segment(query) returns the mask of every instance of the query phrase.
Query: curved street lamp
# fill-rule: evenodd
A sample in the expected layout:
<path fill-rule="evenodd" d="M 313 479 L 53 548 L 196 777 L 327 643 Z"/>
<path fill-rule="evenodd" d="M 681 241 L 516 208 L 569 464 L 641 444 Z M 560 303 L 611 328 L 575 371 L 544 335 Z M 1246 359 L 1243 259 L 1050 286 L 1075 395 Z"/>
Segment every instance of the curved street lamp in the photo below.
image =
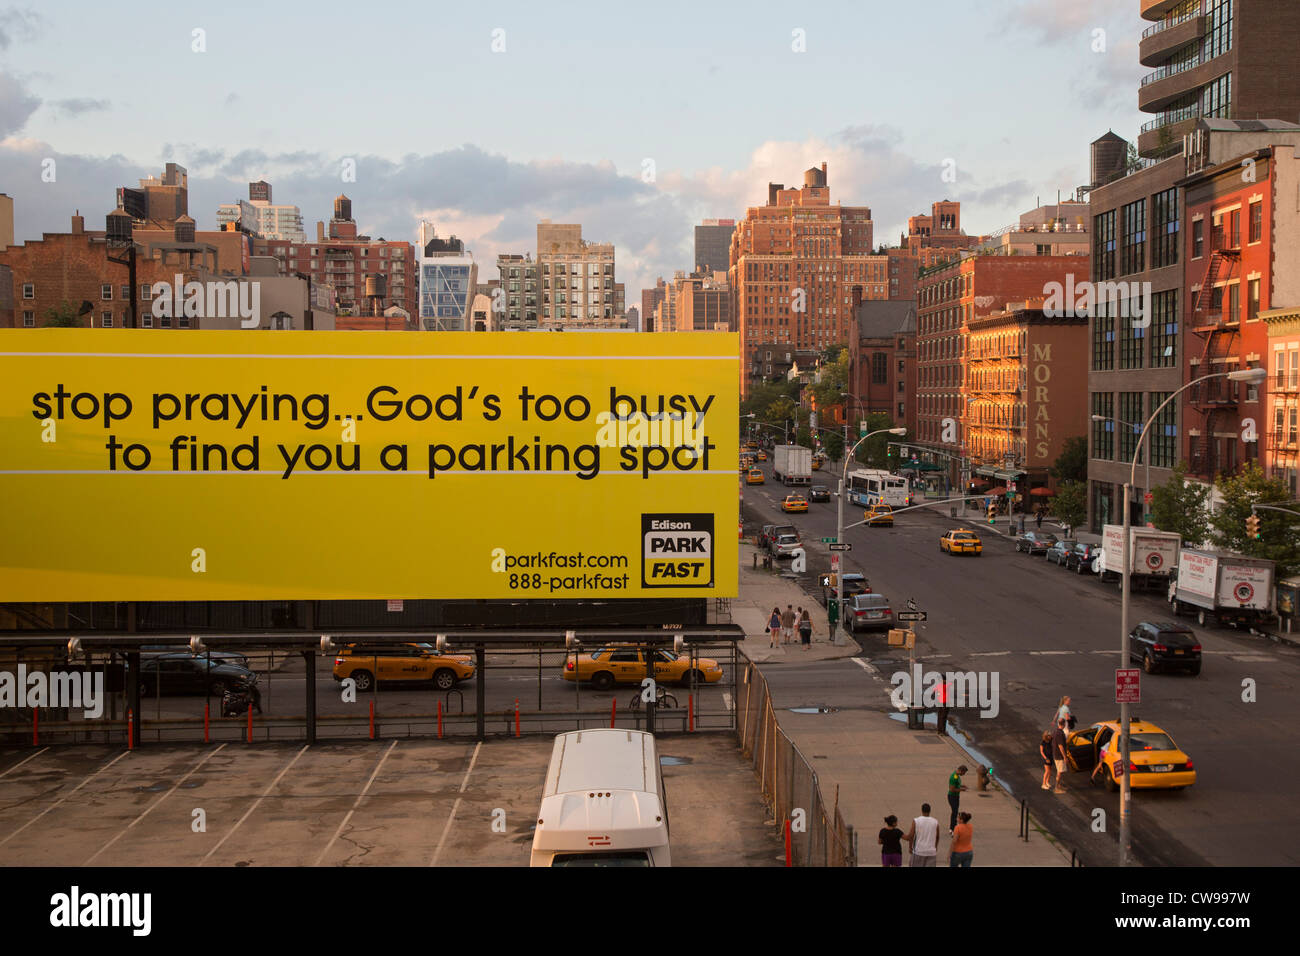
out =
<path fill-rule="evenodd" d="M 1123 534 L 1121 547 L 1123 552 L 1121 590 L 1121 668 L 1127 667 L 1129 662 L 1129 625 L 1131 554 L 1129 497 L 1131 488 L 1135 483 L 1137 458 L 1151 426 L 1161 411 L 1179 394 L 1200 383 L 1220 377 L 1234 381 L 1258 384 L 1267 379 L 1267 369 L 1255 368 L 1206 375 L 1195 379 L 1170 394 L 1149 416 L 1138 439 L 1130 472 L 1130 481 L 1124 485 Z M 1131 773 L 1129 704 L 1121 703 L 1120 724 L 1120 759 L 1123 770 L 1121 786 L 1119 866 L 1126 866 L 1130 855 Z"/>

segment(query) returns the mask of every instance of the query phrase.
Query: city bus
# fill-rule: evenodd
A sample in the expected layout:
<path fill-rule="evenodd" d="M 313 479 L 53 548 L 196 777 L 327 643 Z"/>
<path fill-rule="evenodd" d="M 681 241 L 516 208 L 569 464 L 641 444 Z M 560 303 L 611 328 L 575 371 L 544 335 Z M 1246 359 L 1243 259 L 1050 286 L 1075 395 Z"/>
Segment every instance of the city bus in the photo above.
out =
<path fill-rule="evenodd" d="M 905 508 L 912 502 L 907 480 L 883 470 L 869 469 L 858 469 L 849 473 L 846 492 L 848 501 L 852 504 L 864 507 L 877 504 L 884 504 L 894 508 Z"/>

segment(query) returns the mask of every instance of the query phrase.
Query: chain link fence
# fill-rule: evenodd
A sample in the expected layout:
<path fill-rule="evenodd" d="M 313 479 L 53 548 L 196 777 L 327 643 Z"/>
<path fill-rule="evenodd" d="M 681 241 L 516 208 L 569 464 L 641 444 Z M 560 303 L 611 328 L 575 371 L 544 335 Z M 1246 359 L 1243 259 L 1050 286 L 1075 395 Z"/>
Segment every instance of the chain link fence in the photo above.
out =
<path fill-rule="evenodd" d="M 736 731 L 744 756 L 750 759 L 762 794 L 779 826 L 789 826 L 790 863 L 799 866 L 856 866 L 856 842 L 852 827 L 846 825 L 836 803 L 828 805 L 816 773 L 800 750 L 781 729 L 773 709 L 767 682 L 754 664 L 742 655 L 739 665 L 739 683 L 736 704 Z"/>

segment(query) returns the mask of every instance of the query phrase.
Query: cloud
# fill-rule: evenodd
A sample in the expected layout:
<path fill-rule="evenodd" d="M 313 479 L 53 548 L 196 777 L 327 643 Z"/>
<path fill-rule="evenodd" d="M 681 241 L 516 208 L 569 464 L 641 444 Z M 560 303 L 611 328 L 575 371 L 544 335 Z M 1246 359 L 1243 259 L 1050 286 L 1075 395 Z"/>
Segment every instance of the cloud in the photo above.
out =
<path fill-rule="evenodd" d="M 71 98 L 52 101 L 50 105 L 64 114 L 70 116 L 77 116 L 87 112 L 102 111 L 110 108 L 110 101 L 106 100 L 81 97 L 83 98 Z"/>
<path fill-rule="evenodd" d="M 0 11 L 0 50 L 7 50 L 15 40 L 31 40 L 37 37 L 43 29 L 44 21 L 36 12 L 29 10 L 10 10 Z"/>
<path fill-rule="evenodd" d="M 30 117 L 41 104 L 40 98 L 30 93 L 22 82 L 8 73 L 0 72 L 0 138 L 6 137 L 21 130 Z"/>

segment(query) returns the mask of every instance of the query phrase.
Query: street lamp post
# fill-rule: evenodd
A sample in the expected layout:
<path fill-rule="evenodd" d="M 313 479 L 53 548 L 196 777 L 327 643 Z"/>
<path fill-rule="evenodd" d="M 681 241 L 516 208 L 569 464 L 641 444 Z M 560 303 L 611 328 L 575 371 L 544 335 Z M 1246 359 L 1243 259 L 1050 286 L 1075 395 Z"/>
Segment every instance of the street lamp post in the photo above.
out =
<path fill-rule="evenodd" d="M 1131 554 L 1132 550 L 1130 538 L 1131 523 L 1129 501 L 1130 489 L 1135 484 L 1137 458 L 1151 425 L 1162 410 L 1180 393 L 1207 380 L 1221 377 L 1257 385 L 1267 377 L 1267 371 L 1263 367 L 1223 373 L 1215 373 L 1197 378 L 1171 393 L 1150 415 L 1140 433 L 1130 470 L 1130 481 L 1124 485 L 1123 495 L 1124 505 L 1123 509 L 1121 603 L 1121 668 L 1129 666 L 1129 631 Z M 1129 706 L 1125 701 L 1121 704 L 1120 723 L 1120 760 L 1123 771 L 1121 779 L 1119 866 L 1127 866 L 1130 854 L 1130 839 L 1131 796 L 1130 731 Z"/>
<path fill-rule="evenodd" d="M 906 427 L 896 427 L 874 431 L 862 436 L 845 457 L 839 488 L 837 515 L 836 543 L 841 543 L 844 530 L 844 500 L 846 489 L 848 464 L 859 446 L 873 436 L 886 433 L 898 435 L 906 434 Z M 844 574 L 842 558 L 836 574 L 836 607 L 842 616 L 843 582 Z M 837 618 L 837 628 L 832 634 L 832 642 L 838 644 L 838 629 L 842 624 L 842 619 Z M 836 551 L 837 555 L 841 555 L 845 552 Z"/>
<path fill-rule="evenodd" d="M 853 399 L 854 406 L 861 412 L 863 407 L 862 399 L 854 393 L 846 392 L 841 392 L 841 397 L 847 397 Z M 849 447 L 849 426 L 847 414 L 843 425 L 843 434 L 842 438 L 843 444 L 843 450 Z"/>
<path fill-rule="evenodd" d="M 1094 422 L 1111 421 L 1137 429 L 1143 428 L 1140 424 L 1126 421 L 1117 418 L 1093 414 L 1090 419 Z M 1148 494 L 1152 493 L 1150 478 L 1150 456 L 1149 452 L 1142 456 L 1145 468 L 1145 485 L 1144 492 Z M 1133 462 L 1136 462 L 1138 455 L 1141 450 L 1140 444 L 1134 448 Z M 1129 502 L 1125 500 L 1125 508 L 1129 508 Z"/>

